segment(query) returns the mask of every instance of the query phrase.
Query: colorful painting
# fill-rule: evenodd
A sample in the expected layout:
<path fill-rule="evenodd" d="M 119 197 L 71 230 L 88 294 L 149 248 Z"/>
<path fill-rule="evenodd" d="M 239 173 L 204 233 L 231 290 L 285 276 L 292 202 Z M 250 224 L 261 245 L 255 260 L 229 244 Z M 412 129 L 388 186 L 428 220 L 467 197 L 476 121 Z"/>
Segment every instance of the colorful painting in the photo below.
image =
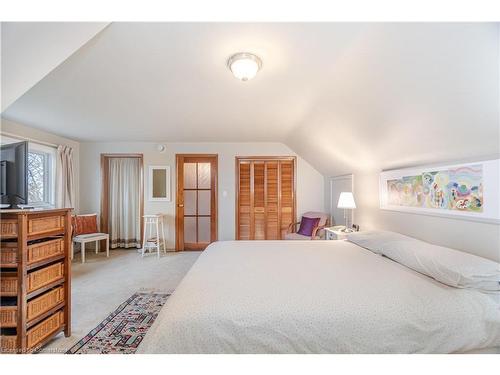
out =
<path fill-rule="evenodd" d="M 399 179 L 387 180 L 388 202 L 391 205 L 414 207 L 422 207 L 423 198 L 423 191 L 422 176 L 406 176 Z"/>
<path fill-rule="evenodd" d="M 406 176 L 396 179 L 387 180 L 387 184 L 388 204 L 395 206 L 430 208 L 471 212 L 483 212 L 483 206 L 484 202 L 483 193 L 483 174 L 482 165 L 473 165 L 446 170 L 424 172 L 420 175 L 410 176 Z"/>

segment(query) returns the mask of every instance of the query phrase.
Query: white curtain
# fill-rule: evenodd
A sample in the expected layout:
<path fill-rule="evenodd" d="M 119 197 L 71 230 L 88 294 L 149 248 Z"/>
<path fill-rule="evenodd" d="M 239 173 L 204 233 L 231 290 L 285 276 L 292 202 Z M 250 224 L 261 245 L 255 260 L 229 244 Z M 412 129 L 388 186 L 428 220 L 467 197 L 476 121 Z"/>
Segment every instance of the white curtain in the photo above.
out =
<path fill-rule="evenodd" d="M 73 151 L 71 147 L 60 145 L 57 147 L 56 164 L 56 186 L 55 191 L 56 207 L 61 208 L 74 208 L 75 200 L 74 178 L 73 157 Z"/>
<path fill-rule="evenodd" d="M 109 158 L 109 229 L 111 248 L 141 248 L 140 237 L 140 195 L 141 171 L 139 158 L 114 158 Z"/>

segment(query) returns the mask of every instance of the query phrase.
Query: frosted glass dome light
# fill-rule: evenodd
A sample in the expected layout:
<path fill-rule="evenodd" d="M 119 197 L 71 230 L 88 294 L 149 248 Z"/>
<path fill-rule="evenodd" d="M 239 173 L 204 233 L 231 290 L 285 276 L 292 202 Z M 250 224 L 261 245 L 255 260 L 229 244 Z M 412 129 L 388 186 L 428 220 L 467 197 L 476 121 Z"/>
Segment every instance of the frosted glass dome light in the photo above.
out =
<path fill-rule="evenodd" d="M 247 81 L 253 78 L 262 67 L 262 63 L 261 59 L 257 56 L 251 53 L 242 52 L 232 55 L 228 60 L 227 65 L 235 77 L 243 81 Z"/>

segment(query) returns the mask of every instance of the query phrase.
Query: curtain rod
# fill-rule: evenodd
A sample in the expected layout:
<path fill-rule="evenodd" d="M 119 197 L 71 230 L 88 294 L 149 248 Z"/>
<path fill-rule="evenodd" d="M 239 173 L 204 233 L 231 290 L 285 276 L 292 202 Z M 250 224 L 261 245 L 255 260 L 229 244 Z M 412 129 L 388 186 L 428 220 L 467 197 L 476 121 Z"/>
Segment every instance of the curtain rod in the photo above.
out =
<path fill-rule="evenodd" d="M 57 144 L 41 141 L 27 137 L 22 136 L 12 133 L 1 131 L 3 132 L 0 132 L 1 135 L 4 136 L 15 138 L 22 140 L 30 141 L 31 142 L 36 143 L 47 146 L 57 148 L 58 146 Z"/>

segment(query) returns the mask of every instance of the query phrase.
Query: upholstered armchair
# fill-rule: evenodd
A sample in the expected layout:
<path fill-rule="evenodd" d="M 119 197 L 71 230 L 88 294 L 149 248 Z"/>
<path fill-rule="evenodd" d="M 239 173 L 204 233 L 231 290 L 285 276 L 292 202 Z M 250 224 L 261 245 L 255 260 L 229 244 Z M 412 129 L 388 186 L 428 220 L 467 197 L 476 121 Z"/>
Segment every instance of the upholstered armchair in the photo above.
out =
<path fill-rule="evenodd" d="M 329 225 L 329 215 L 325 213 L 317 212 L 307 212 L 302 215 L 301 221 L 293 223 L 289 225 L 288 230 L 284 237 L 285 240 L 317 240 L 325 238 L 325 233 L 324 228 Z M 297 225 L 300 225 L 299 230 L 297 230 Z M 320 219 L 316 221 L 318 222 L 312 221 L 315 219 Z M 303 222 L 305 217 L 307 222 Z M 307 235 L 310 231 L 311 235 Z M 301 229 L 304 234 L 301 234 Z"/>

